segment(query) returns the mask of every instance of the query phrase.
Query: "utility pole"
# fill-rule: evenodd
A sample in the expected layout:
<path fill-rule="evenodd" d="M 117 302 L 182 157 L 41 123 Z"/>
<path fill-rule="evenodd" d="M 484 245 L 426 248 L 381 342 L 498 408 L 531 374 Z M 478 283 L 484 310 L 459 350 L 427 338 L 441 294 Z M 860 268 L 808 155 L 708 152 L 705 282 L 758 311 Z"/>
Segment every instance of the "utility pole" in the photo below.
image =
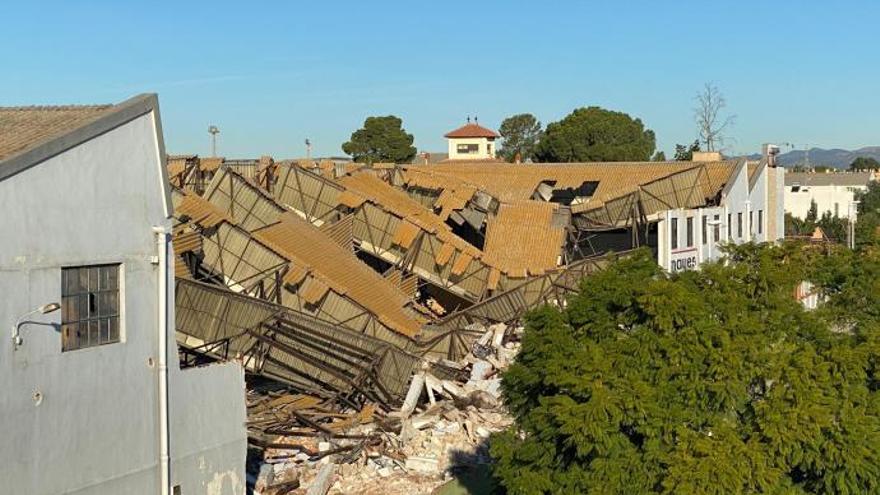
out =
<path fill-rule="evenodd" d="M 217 157 L 216 150 L 216 137 L 220 132 L 219 128 L 214 125 L 209 125 L 208 131 L 212 137 L 212 157 Z"/>

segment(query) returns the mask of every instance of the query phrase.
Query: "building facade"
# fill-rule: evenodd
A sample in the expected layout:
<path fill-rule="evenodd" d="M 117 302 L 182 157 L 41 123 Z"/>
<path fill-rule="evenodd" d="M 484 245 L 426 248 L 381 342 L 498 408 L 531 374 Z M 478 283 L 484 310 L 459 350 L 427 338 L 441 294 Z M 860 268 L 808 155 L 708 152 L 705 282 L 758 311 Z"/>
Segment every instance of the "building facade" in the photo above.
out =
<path fill-rule="evenodd" d="M 856 214 L 855 197 L 857 192 L 866 190 L 870 182 L 876 179 L 875 172 L 867 171 L 866 172 L 826 173 L 788 173 L 785 178 L 785 211 L 798 218 L 804 219 L 808 214 L 814 201 L 817 207 L 817 214 L 820 218 L 825 212 L 830 212 L 834 217 L 847 218 Z"/>
<path fill-rule="evenodd" d="M 4 492 L 27 494 L 244 494 L 246 442 L 243 370 L 236 362 L 181 370 L 175 340 L 173 265 L 170 253 L 171 203 L 164 163 L 164 147 L 156 95 L 142 95 L 117 105 L 78 107 L 32 107 L 0 108 L 0 207 L 5 214 L 0 215 L 0 321 L 11 333 L 0 340 L 0 415 L 3 419 L 0 447 L 0 481 Z"/>
<path fill-rule="evenodd" d="M 702 262 L 718 259 L 722 253 L 720 247 L 726 243 L 766 242 L 773 243 L 781 241 L 784 237 L 784 210 L 783 206 L 784 168 L 770 166 L 765 159 L 760 162 L 739 162 L 721 192 L 719 204 L 715 206 L 690 209 L 673 209 L 664 211 L 658 226 L 657 256 L 659 264 L 669 271 L 674 272 L 697 268 Z"/>

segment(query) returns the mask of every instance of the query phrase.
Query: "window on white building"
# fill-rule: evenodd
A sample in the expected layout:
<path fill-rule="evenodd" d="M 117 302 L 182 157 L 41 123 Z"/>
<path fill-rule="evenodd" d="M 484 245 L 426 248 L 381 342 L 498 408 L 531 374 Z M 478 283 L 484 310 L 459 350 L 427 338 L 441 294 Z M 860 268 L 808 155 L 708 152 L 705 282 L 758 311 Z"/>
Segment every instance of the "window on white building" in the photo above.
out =
<path fill-rule="evenodd" d="M 62 314 L 62 352 L 119 342 L 120 338 L 119 325 L 120 310 L 119 264 L 109 264 L 62 268 L 62 300 L 61 304 Z"/>
<path fill-rule="evenodd" d="M 678 249 L 678 218 L 671 218 L 671 227 L 670 232 L 671 240 L 670 238 L 671 244 L 671 249 Z"/>
<path fill-rule="evenodd" d="M 457 144 L 457 153 L 462 154 L 475 154 L 479 152 L 479 144 Z"/>
<path fill-rule="evenodd" d="M 743 235 L 743 216 L 742 212 L 738 212 L 737 215 L 737 237 L 742 239 Z"/>
<path fill-rule="evenodd" d="M 763 233 L 763 210 L 758 210 L 758 223 L 757 225 L 758 233 L 761 234 Z"/>
<path fill-rule="evenodd" d="M 751 237 L 754 233 L 754 219 L 753 221 L 754 215 L 754 211 L 749 211 L 749 234 Z"/>
<path fill-rule="evenodd" d="M 692 247 L 694 244 L 694 224 L 693 217 L 687 217 L 686 222 L 686 247 Z"/>
<path fill-rule="evenodd" d="M 720 221 L 720 215 L 716 214 L 713 219 L 715 223 L 714 228 L 714 232 L 713 239 L 714 237 L 714 242 L 720 242 L 720 232 L 721 228 Z"/>
<path fill-rule="evenodd" d="M 706 245 L 708 241 L 707 224 L 707 218 L 704 214 L 701 218 L 701 233 L 702 245 Z"/>
<path fill-rule="evenodd" d="M 839 217 L 839 203 L 835 202 L 834 205 L 834 215 L 835 217 Z"/>

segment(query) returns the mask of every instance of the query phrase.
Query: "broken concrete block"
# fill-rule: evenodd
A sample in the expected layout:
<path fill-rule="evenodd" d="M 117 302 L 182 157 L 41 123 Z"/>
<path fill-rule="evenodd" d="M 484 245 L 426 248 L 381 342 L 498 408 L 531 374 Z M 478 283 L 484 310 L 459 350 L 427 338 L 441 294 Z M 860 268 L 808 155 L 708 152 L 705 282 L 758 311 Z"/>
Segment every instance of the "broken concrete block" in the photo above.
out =
<path fill-rule="evenodd" d="M 502 348 L 503 340 L 505 336 L 507 329 L 507 325 L 501 323 L 500 323 L 489 326 L 492 331 L 493 329 L 492 346 L 496 349 Z"/>
<path fill-rule="evenodd" d="M 471 404 L 480 409 L 495 409 L 498 405 L 498 399 L 492 394 L 484 390 L 476 390 L 471 392 L 468 397 Z"/>
<path fill-rule="evenodd" d="M 307 495 L 325 495 L 329 489 L 333 482 L 336 465 L 334 464 L 325 464 L 320 469 L 307 490 Z"/>
<path fill-rule="evenodd" d="M 332 446 L 329 442 L 319 442 L 318 444 L 318 448 L 319 452 L 325 452 L 331 450 Z"/>
<path fill-rule="evenodd" d="M 414 456 L 406 459 L 405 466 L 408 471 L 412 471 L 429 474 L 437 472 L 439 463 L 437 458 Z"/>
<path fill-rule="evenodd" d="M 414 375 L 409 389 L 406 396 L 402 407 L 401 408 L 401 418 L 407 418 L 412 413 L 416 406 L 425 384 L 425 373 L 419 373 Z"/>
<path fill-rule="evenodd" d="M 261 464 L 254 489 L 256 493 L 264 493 L 274 483 L 275 475 L 274 467 L 270 464 Z"/>
<path fill-rule="evenodd" d="M 470 376 L 470 381 L 482 380 L 493 370 L 493 366 L 490 362 L 481 359 L 477 361 L 473 364 Z"/>
<path fill-rule="evenodd" d="M 429 427 L 436 423 L 438 418 L 434 415 L 426 415 L 424 414 L 419 416 L 411 418 L 409 423 L 413 428 L 417 430 L 421 430 Z"/>

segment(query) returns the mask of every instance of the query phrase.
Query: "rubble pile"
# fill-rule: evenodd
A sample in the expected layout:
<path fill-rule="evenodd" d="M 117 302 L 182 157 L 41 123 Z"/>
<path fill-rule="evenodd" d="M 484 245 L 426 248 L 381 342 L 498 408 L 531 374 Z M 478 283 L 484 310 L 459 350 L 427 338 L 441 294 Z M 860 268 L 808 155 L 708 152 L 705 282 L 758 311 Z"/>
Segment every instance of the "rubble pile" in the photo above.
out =
<path fill-rule="evenodd" d="M 249 443 L 260 453 L 249 464 L 249 481 L 256 494 L 273 495 L 288 494 L 406 494 L 429 493 L 452 478 L 456 472 L 489 462 L 487 438 L 494 432 L 505 428 L 512 422 L 501 401 L 499 371 L 506 369 L 517 353 L 522 329 L 496 324 L 482 329 L 483 337 L 473 344 L 472 353 L 459 362 L 443 361 L 444 366 L 458 368 L 465 380 L 440 379 L 430 373 L 430 362 L 413 376 L 407 396 L 399 410 L 384 410 L 374 404 L 359 406 L 339 397 L 327 398 L 299 394 L 251 392 L 249 396 Z"/>

